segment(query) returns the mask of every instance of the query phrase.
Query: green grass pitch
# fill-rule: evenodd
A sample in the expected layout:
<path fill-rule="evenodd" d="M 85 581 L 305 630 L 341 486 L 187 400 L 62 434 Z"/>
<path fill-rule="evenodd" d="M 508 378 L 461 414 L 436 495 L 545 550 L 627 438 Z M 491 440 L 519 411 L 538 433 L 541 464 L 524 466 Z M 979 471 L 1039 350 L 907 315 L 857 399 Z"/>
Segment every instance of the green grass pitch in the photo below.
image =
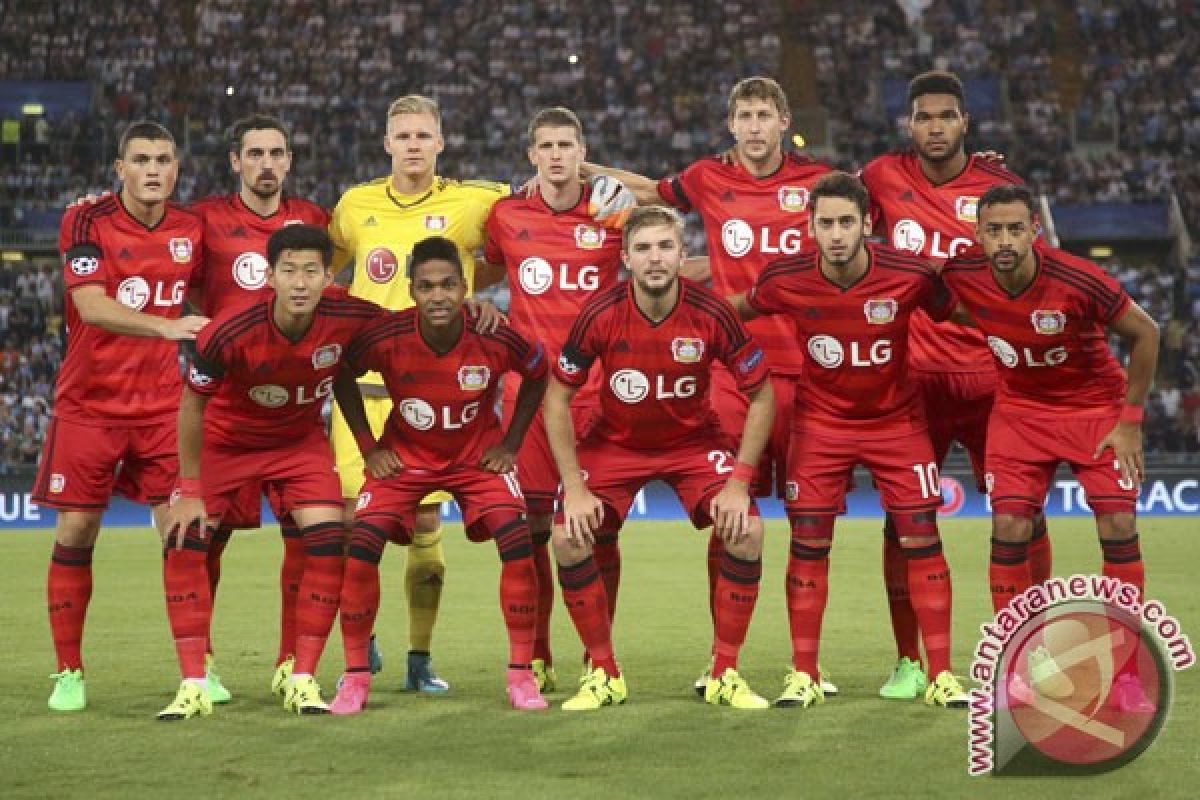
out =
<path fill-rule="evenodd" d="M 161 598 L 160 553 L 149 530 L 106 530 L 97 548 L 95 589 L 85 643 L 90 709 L 79 715 L 52 714 L 45 709 L 53 663 L 44 605 L 44 578 L 50 543 L 48 532 L 4 532 L 0 537 L 0 573 L 6 601 L 0 605 L 0 798 L 281 797 L 621 798 L 928 797 L 1196 797 L 1200 791 L 1200 670 L 1177 674 L 1176 701 L 1163 735 L 1140 760 L 1118 772 L 1089 779 L 971 779 L 966 774 L 966 713 L 880 700 L 874 695 L 893 659 L 881 577 L 878 521 L 839 522 L 821 660 L 843 693 L 816 709 L 743 712 L 707 707 L 689 688 L 705 661 L 709 634 L 703 563 L 704 538 L 682 523 L 636 522 L 623 533 L 623 580 L 614 639 L 631 691 L 628 705 L 583 715 L 517 713 L 504 704 L 505 640 L 496 598 L 497 561 L 493 546 L 468 544 L 457 525 L 447 527 L 448 577 L 435 644 L 436 665 L 454 687 L 450 697 L 419 697 L 399 692 L 406 641 L 399 551 L 390 548 L 384 561 L 384 604 L 378 628 L 387 659 L 365 714 L 355 718 L 299 718 L 285 714 L 267 691 L 278 634 L 277 571 L 281 548 L 274 529 L 237 535 L 228 548 L 214 626 L 220 672 L 236 699 L 209 718 L 174 724 L 157 723 L 152 715 L 170 700 L 179 680 Z M 1195 518 L 1145 518 L 1141 524 L 1150 590 L 1200 643 L 1200 605 L 1194 583 L 1200 552 Z M 783 592 L 786 539 L 781 521 L 769 521 L 763 592 L 742 660 L 742 674 L 765 696 L 778 694 L 789 654 Z M 955 668 L 962 674 L 990 604 L 986 593 L 987 521 L 951 519 L 942 526 L 955 581 Z M 1100 556 L 1089 519 L 1055 519 L 1051 524 L 1058 573 L 1096 571 Z M 560 605 L 553 630 L 561 683 L 573 684 L 581 647 Z M 341 663 L 340 638 L 334 633 L 320 672 L 329 700 Z"/>

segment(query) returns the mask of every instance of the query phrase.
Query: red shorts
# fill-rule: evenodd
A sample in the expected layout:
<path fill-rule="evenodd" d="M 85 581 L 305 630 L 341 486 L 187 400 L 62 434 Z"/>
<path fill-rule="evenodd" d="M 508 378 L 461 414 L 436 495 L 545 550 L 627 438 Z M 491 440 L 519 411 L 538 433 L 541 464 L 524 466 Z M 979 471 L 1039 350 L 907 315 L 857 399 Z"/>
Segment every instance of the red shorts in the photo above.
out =
<path fill-rule="evenodd" d="M 612 531 L 620 528 L 639 491 L 652 480 L 661 480 L 671 486 L 696 527 L 702 529 L 714 524 L 709 513 L 709 503 L 724 486 L 733 470 L 735 459 L 733 452 L 724 445 L 724 435 L 714 432 L 663 451 L 632 450 L 605 440 L 586 440 L 578 446 L 578 458 L 588 489 L 605 505 L 605 516 L 601 530 Z M 564 521 L 560 501 L 555 523 L 561 525 Z M 751 513 L 757 516 L 758 512 L 752 502 Z"/>
<path fill-rule="evenodd" d="M 394 477 L 382 480 L 368 477 L 358 497 L 355 518 L 374 527 L 391 541 L 404 545 L 410 544 L 414 530 L 416 510 L 426 496 L 437 490 L 449 492 L 459 505 L 468 534 L 474 540 L 485 540 L 489 535 L 477 536 L 472 531 L 484 516 L 500 511 L 524 516 L 526 510 L 520 487 L 514 474 L 501 475 L 470 466 L 440 472 L 406 468 Z"/>
<path fill-rule="evenodd" d="M 1135 513 L 1138 494 L 1137 486 L 1123 482 L 1111 450 L 1093 460 L 1096 445 L 1117 423 L 1121 409 L 1115 408 L 1111 415 L 1101 417 L 1068 415 L 1045 417 L 996 413 L 992 416 L 988 437 L 987 482 L 993 512 L 1027 518 L 1042 508 L 1058 464 L 1066 461 L 1084 489 L 1089 505 L 1096 514 Z"/>
<path fill-rule="evenodd" d="M 997 378 L 994 371 L 983 373 L 941 373 L 914 371 L 910 374 L 916 382 L 924 404 L 929 427 L 929 436 L 938 466 L 942 465 L 953 441 L 957 440 L 968 452 L 978 489 L 983 492 L 988 421 L 997 388 Z"/>
<path fill-rule="evenodd" d="M 119 494 L 135 502 L 151 506 L 166 503 L 175 487 L 178 471 L 176 440 L 177 422 L 173 417 L 154 425 L 120 427 L 55 418 L 51 421 L 31 498 L 40 505 L 64 511 L 101 511 L 107 508 L 112 494 Z"/>
<path fill-rule="evenodd" d="M 277 498 L 275 507 L 278 512 L 289 513 L 295 508 L 316 507 L 343 508 L 340 484 L 329 442 L 323 432 L 315 430 L 306 437 L 277 448 L 249 450 L 243 445 L 206 439 L 201 455 L 201 477 L 206 509 L 210 515 L 224 518 L 227 513 L 239 511 L 244 515 L 245 494 L 248 486 L 259 487 Z"/>
<path fill-rule="evenodd" d="M 784 495 L 784 485 L 787 474 L 787 460 L 798 376 L 772 373 L 771 378 L 776 408 L 771 432 L 766 449 L 759 463 L 752 490 L 754 496 L 769 496 L 773 493 L 781 499 Z M 750 399 L 739 391 L 731 374 L 726 369 L 714 369 L 711 374 L 710 403 L 718 417 L 722 433 L 730 443 L 739 443 Z"/>
<path fill-rule="evenodd" d="M 265 495 L 279 524 L 283 526 L 294 524 L 289 515 L 282 507 L 283 499 L 275 483 L 265 487 L 256 482 L 245 485 L 239 491 L 221 520 L 222 527 L 232 530 L 255 529 L 261 527 L 261 513 L 262 497 Z"/>
<path fill-rule="evenodd" d="M 785 505 L 789 514 L 834 515 L 844 512 L 846 494 L 853 482 L 846 479 L 859 463 L 869 470 L 881 496 L 883 508 L 890 513 L 934 511 L 941 503 L 937 466 L 926 431 L 907 428 L 892 430 L 884 428 L 852 438 L 830 436 L 827 429 L 798 421 L 788 462 L 792 468 L 786 488 Z"/>
<path fill-rule="evenodd" d="M 551 515 L 554 510 L 554 501 L 559 491 L 560 477 L 547 438 L 542 410 L 540 406 L 518 454 L 517 473 L 529 515 Z M 589 403 L 582 405 L 571 405 L 571 412 L 577 441 L 585 438 L 598 413 L 598 403 Z M 506 408 L 505 423 L 507 427 L 510 417 Z"/>

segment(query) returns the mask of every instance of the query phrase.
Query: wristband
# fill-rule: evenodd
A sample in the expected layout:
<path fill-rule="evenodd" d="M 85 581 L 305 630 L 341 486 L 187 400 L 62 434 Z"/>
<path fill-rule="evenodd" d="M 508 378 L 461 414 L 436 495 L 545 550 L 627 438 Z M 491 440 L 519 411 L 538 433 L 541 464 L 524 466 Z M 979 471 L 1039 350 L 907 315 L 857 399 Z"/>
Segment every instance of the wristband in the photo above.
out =
<path fill-rule="evenodd" d="M 198 479 L 180 477 L 178 486 L 181 498 L 194 499 L 202 499 L 202 494 L 201 481 Z"/>
<path fill-rule="evenodd" d="M 377 447 L 377 442 L 371 433 L 369 431 L 365 432 L 355 432 L 354 437 L 360 452 L 364 457 Z"/>
<path fill-rule="evenodd" d="M 1120 422 L 1124 423 L 1141 424 L 1144 418 L 1144 409 L 1142 405 L 1132 404 L 1125 404 L 1122 409 L 1119 419 Z"/>
<path fill-rule="evenodd" d="M 736 480 L 747 484 L 751 484 L 757 473 L 757 468 L 753 465 L 738 461 L 735 465 L 731 477 L 732 480 Z"/>

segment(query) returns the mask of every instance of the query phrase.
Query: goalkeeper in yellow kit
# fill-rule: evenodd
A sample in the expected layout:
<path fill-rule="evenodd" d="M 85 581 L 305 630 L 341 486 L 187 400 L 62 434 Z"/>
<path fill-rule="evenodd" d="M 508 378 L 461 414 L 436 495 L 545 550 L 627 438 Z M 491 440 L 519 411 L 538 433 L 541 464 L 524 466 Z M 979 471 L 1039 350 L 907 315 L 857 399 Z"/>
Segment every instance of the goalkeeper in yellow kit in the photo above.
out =
<path fill-rule="evenodd" d="M 392 174 L 348 189 L 337 204 L 328 230 L 336 248 L 334 264 L 353 266 L 349 293 L 396 311 L 412 305 L 407 265 L 413 246 L 429 236 L 443 236 L 458 246 L 469 287 L 478 291 L 475 276 L 476 253 L 484 242 L 484 225 L 494 203 L 510 193 L 509 185 L 487 181 L 457 181 L 436 175 L 437 157 L 444 149 L 439 108 L 435 100 L 418 95 L 406 95 L 389 106 L 384 146 L 391 158 Z M 426 497 L 416 516 L 416 529 L 406 565 L 405 586 L 409 612 L 409 651 L 405 689 L 442 694 L 450 687 L 435 674 L 430 656 L 432 633 L 439 607 L 445 569 L 441 540 L 440 503 L 451 496 L 439 491 Z M 354 503 L 364 480 L 362 455 L 340 412 L 335 405 L 331 436 L 349 519 L 353 517 Z M 359 381 L 372 432 L 379 437 L 392 406 L 379 374 L 367 373 Z M 598 221 L 621 218 L 636 202 L 624 186 L 610 184 L 592 206 Z M 383 665 L 372 637 L 372 671 Z"/>

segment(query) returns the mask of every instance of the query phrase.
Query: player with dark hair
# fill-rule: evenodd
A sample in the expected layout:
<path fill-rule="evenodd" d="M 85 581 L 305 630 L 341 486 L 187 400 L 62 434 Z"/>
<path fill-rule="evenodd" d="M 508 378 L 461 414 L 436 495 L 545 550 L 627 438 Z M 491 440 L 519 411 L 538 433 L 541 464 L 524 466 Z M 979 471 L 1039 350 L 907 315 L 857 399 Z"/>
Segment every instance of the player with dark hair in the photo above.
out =
<path fill-rule="evenodd" d="M 1031 192 L 1024 187 L 1000 186 L 987 190 L 979 200 L 976 233 L 979 244 L 947 262 L 942 274 L 946 285 L 985 335 L 997 363 L 999 386 L 988 429 L 986 463 L 993 518 L 990 582 L 994 609 L 999 610 L 1032 585 L 1030 546 L 1034 523 L 1058 464 L 1066 462 L 1083 486 L 1095 517 L 1103 558 L 1103 573 L 1144 590 L 1144 570 L 1136 522 L 1136 502 L 1144 471 L 1141 426 L 1144 402 L 1156 370 L 1159 341 L 1158 326 L 1103 269 L 1091 262 L 1036 241 L 1037 223 Z M 1154 710 L 1136 677 L 1136 664 L 1129 662 L 1114 683 L 1110 704 L 1123 712 L 1149 713 Z M 1108 333 L 1116 333 L 1131 346 L 1127 377 L 1106 343 Z M 1018 701 L 1029 690 L 1018 682 L 1008 688 Z"/>
<path fill-rule="evenodd" d="M 263 291 L 270 291 L 267 278 L 270 262 L 265 251 L 269 237 L 284 226 L 302 224 L 326 227 L 330 214 L 314 203 L 286 194 L 283 187 L 292 163 L 288 131 L 278 118 L 256 113 L 236 121 L 230 129 L 229 154 L 230 167 L 239 180 L 237 192 L 213 196 L 194 203 L 191 208 L 205 220 L 205 258 L 193 277 L 190 299 L 209 316 L 258 302 Z M 295 608 L 304 562 L 304 544 L 296 523 L 280 510 L 279 497 L 269 496 L 283 535 L 284 555 L 280 571 L 281 613 L 280 640 L 271 688 L 279 695 L 284 692 L 295 654 Z M 209 536 L 207 567 L 214 604 L 221 573 L 221 557 L 234 529 L 259 528 L 262 487 L 251 483 L 221 517 L 220 526 Z M 208 690 L 214 703 L 227 702 L 232 698 L 214 669 L 211 639 L 208 644 Z"/>
<path fill-rule="evenodd" d="M 472 541 L 494 540 L 501 560 L 500 601 L 510 643 L 507 682 L 509 703 L 523 711 L 547 708 L 530 667 L 537 621 L 538 587 L 524 502 L 514 471 L 518 451 L 546 388 L 545 351 L 504 325 L 488 335 L 478 332 L 464 304 L 467 284 L 457 244 L 441 237 L 430 237 L 413 246 L 409 282 L 415 307 L 383 318 L 346 353 L 351 372 L 342 374 L 334 391 L 366 462 L 367 477 L 357 503 L 340 608 L 347 669 L 332 708 L 335 714 L 354 714 L 365 708 L 370 686 L 368 643 L 380 603 L 379 563 L 388 540 L 407 545 L 414 535 L 418 505 L 433 490 L 449 491 L 462 509 L 467 534 Z M 377 442 L 368 423 L 354 375 L 371 369 L 381 376 L 394 403 L 381 438 Z M 498 381 L 509 371 L 522 377 L 508 427 L 503 433 L 494 412 Z"/>
<path fill-rule="evenodd" d="M 543 344 L 551 358 L 557 356 L 584 304 L 594 296 L 615 286 L 621 273 L 619 223 L 596 224 L 592 207 L 597 189 L 579 179 L 579 168 L 587 153 L 579 118 L 567 108 L 547 108 L 536 113 L 529 124 L 528 157 L 537 171 L 535 193 L 500 199 L 487 220 L 484 256 L 490 267 L 506 271 L 511 294 L 510 321 L 515 331 Z M 554 691 L 557 682 L 549 640 L 549 622 L 554 599 L 554 580 L 548 549 L 559 478 L 539 412 L 521 447 L 516 470 L 527 505 L 539 582 L 538 625 L 532 666 L 542 691 Z M 620 563 L 616 535 L 596 541 L 596 560 L 605 582 L 611 613 L 615 610 Z M 577 432 L 585 431 L 597 411 L 598 382 L 594 380 L 575 396 L 571 410 Z M 514 374 L 504 381 L 503 406 L 506 419 L 512 416 L 520 382 Z"/>
<path fill-rule="evenodd" d="M 939 482 L 922 405 L 907 375 L 906 351 L 909 322 L 919 307 L 938 317 L 950 309 L 934 272 L 921 258 L 864 241 L 871 229 L 866 187 L 854 176 L 838 172 L 823 177 L 812 190 L 810 229 L 816 248 L 768 266 L 749 293 L 730 298 L 743 317 L 771 314 L 787 315 L 796 323 L 801 347 L 807 354 L 793 425 L 785 503 L 793 532 L 786 581 L 793 664 L 776 705 L 806 707 L 825 699 L 818 678 L 817 656 L 828 591 L 829 555 L 836 516 L 844 505 L 848 474 L 858 464 L 868 468 L 880 490 L 885 510 L 892 515 L 905 554 L 909 588 L 934 678 L 925 691 L 926 704 L 965 708 L 967 697 L 951 670 L 951 581 L 935 519 L 940 500 Z"/>
<path fill-rule="evenodd" d="M 618 169 L 587 164 L 584 174 L 601 173 L 617 177 L 644 203 L 666 203 L 685 212 L 695 210 L 702 219 L 707 239 L 708 258 L 688 260 L 681 274 L 698 282 L 711 279 L 714 290 L 723 298 L 749 290 L 760 273 L 773 260 L 799 253 L 805 245 L 812 187 L 830 168 L 825 164 L 784 148 L 785 135 L 792 122 L 788 100 L 780 85 L 771 78 L 757 76 L 740 80 L 729 92 L 725 124 L 735 143 L 730 151 L 696 161 L 678 173 L 658 181 Z M 782 494 L 796 379 L 803 367 L 803 356 L 795 347 L 795 328 L 786 317 L 767 317 L 747 322 L 747 329 L 762 346 L 771 370 L 776 407 L 774 427 L 751 489 L 757 495 Z M 725 434 L 735 438 L 740 432 L 748 401 L 738 389 L 736 378 L 717 365 L 713 373 L 712 400 Z M 708 556 L 709 591 L 713 598 L 723 546 L 716 536 L 710 538 Z M 710 673 L 706 671 L 695 683 L 696 693 L 702 693 Z M 824 680 L 827 694 L 836 694 L 836 685 Z"/>
<path fill-rule="evenodd" d="M 763 353 L 726 302 L 703 286 L 678 278 L 684 256 L 681 219 L 676 211 L 658 205 L 635 209 L 624 227 L 622 259 L 632 274 L 628 284 L 599 293 L 579 314 L 555 367 L 544 410 L 548 438 L 562 478 L 561 504 L 552 537 L 565 604 L 592 662 L 577 694 L 562 705 L 565 711 L 584 711 L 624 702 L 628 692 L 613 651 L 608 598 L 592 554 L 595 540 L 620 528 L 638 491 L 651 480 L 662 479 L 673 488 L 697 528 L 713 527 L 723 544 L 714 599 L 715 630 L 714 663 L 703 695 L 710 704 L 758 710 L 769 706 L 737 673 L 737 660 L 757 599 L 761 575 L 762 524 L 748 490 L 771 428 L 774 400 Z M 716 360 L 725 366 L 750 398 L 736 457 L 709 403 L 710 374 Z M 586 383 L 598 360 L 602 366 L 599 416 L 577 445 L 570 409 L 573 394 Z"/>
<path fill-rule="evenodd" d="M 1022 183 L 1020 178 L 986 157 L 968 154 L 964 143 L 969 124 L 962 82 L 950 72 L 929 71 L 912 78 L 907 93 L 912 147 L 906 150 L 877 157 L 864 167 L 860 175 L 871 196 L 871 218 L 874 232 L 891 243 L 896 249 L 913 253 L 938 266 L 973 244 L 977 199 L 992 186 Z M 984 458 L 989 414 L 996 389 L 995 368 L 980 331 L 949 321 L 935 321 L 919 309 L 911 321 L 909 349 L 910 373 L 923 400 L 936 462 L 941 467 L 953 441 L 961 442 L 969 454 L 979 490 L 983 491 Z M 928 682 L 922 666 L 917 620 L 908 591 L 906 560 L 892 519 L 888 517 L 884 528 L 883 562 L 889 609 L 898 652 L 896 667 L 878 693 L 888 699 L 911 699 L 920 695 Z M 1038 583 L 1050 576 L 1050 554 L 1044 515 L 1038 511 L 1032 552 Z"/>
<path fill-rule="evenodd" d="M 132 122 L 122 134 L 115 170 L 122 189 L 94 204 L 74 206 L 65 213 L 58 236 L 66 291 L 65 316 L 69 333 L 66 354 L 57 378 L 53 415 L 32 493 L 38 504 L 58 510 L 47 588 L 50 627 L 57 657 L 56 685 L 47 705 L 55 711 L 79 711 L 87 707 L 81 645 L 92 585 L 92 557 L 103 515 L 113 493 L 150 506 L 160 534 L 167 537 L 163 524 L 178 472 L 174 423 L 181 389 L 177 341 L 193 339 L 209 320 L 199 316 L 182 316 L 185 292 L 193 270 L 203 257 L 203 227 L 199 217 L 169 202 L 179 172 L 174 137 L 156 122 Z M 184 677 L 204 681 L 204 642 L 200 641 L 198 669 L 195 643 L 183 633 L 191 601 L 176 591 L 196 567 L 190 556 L 168 549 L 163 570 L 167 609 Z"/>
<path fill-rule="evenodd" d="M 336 614 L 341 581 L 344 535 L 340 487 L 320 412 L 344 363 L 344 355 L 383 310 L 359 299 L 323 294 L 332 281 L 332 243 L 323 228 L 305 224 L 281 227 L 267 242 L 268 282 L 272 290 L 255 303 L 222 312 L 198 338 L 179 412 L 180 499 L 169 512 L 168 536 L 175 532 L 184 552 L 199 555 L 203 581 L 187 586 L 186 595 L 194 598 L 193 634 L 206 639 L 212 604 L 202 564 L 208 544 L 205 529 L 218 529 L 222 516 L 237 504 L 245 485 L 267 486 L 299 528 L 306 552 L 296 607 L 296 649 L 294 669 L 285 686 L 284 708 L 303 714 L 328 713 L 313 675 Z M 180 692 L 180 697 L 159 716 L 174 719 L 212 713 L 208 695 Z"/>

